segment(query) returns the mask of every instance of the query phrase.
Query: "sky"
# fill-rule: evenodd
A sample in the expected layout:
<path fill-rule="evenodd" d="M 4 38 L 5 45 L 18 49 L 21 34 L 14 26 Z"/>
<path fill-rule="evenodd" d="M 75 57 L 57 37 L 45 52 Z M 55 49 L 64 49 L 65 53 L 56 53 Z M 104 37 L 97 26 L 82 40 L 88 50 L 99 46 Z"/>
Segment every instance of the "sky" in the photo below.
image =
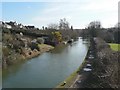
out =
<path fill-rule="evenodd" d="M 17 2 L 14 0 L 2 0 L 2 1 L 0 4 L 0 12 L 3 14 L 0 14 L 0 20 L 5 21 L 16 21 L 17 23 L 21 23 L 24 25 L 33 25 L 39 28 L 42 28 L 42 26 L 47 26 L 51 23 L 59 23 L 60 19 L 65 18 L 73 27 L 74 28 L 78 29 L 87 27 L 88 24 L 92 21 L 100 21 L 103 27 L 107 28 L 109 27 L 113 27 L 118 21 L 118 4 L 119 0 L 17 0 Z"/>

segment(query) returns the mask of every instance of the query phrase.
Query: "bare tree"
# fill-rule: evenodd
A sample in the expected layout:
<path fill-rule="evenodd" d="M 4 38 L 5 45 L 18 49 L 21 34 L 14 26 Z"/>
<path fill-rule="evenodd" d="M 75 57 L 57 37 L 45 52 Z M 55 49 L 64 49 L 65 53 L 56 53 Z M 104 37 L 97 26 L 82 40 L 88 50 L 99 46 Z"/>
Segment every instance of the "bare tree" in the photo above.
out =
<path fill-rule="evenodd" d="M 89 23 L 88 27 L 90 36 L 95 37 L 97 36 L 98 31 L 101 27 L 101 22 L 99 21 L 93 21 Z"/>
<path fill-rule="evenodd" d="M 62 30 L 66 30 L 70 29 L 69 24 L 69 22 L 65 19 L 67 18 L 62 18 L 64 19 L 60 19 L 59 24 L 59 29 Z"/>
<path fill-rule="evenodd" d="M 88 28 L 91 28 L 94 29 L 92 28 L 96 29 L 100 29 L 101 27 L 101 22 L 99 21 L 93 21 L 89 23 Z"/>
<path fill-rule="evenodd" d="M 44 26 L 42 26 L 43 31 L 44 30 Z"/>
<path fill-rule="evenodd" d="M 71 26 L 71 30 L 73 30 L 73 26 Z"/>
<path fill-rule="evenodd" d="M 48 26 L 48 29 L 53 29 L 57 30 L 59 28 L 58 24 L 54 23 L 50 23 Z"/>

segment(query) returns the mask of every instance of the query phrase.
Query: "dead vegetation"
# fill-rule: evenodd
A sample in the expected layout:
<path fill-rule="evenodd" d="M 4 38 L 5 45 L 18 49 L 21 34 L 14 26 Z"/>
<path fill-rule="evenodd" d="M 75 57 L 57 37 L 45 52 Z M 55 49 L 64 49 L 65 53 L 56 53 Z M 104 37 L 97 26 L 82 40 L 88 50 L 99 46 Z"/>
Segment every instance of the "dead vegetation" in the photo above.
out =
<path fill-rule="evenodd" d="M 120 54 L 120 52 L 118 52 L 112 51 L 110 47 L 106 42 L 99 38 L 96 38 L 95 40 L 97 52 L 97 57 L 93 66 L 94 68 L 93 75 L 97 78 L 99 82 L 99 86 L 97 87 L 106 88 L 118 88 L 119 86 L 119 72 L 118 74 L 119 70 L 119 60 L 118 58 Z"/>

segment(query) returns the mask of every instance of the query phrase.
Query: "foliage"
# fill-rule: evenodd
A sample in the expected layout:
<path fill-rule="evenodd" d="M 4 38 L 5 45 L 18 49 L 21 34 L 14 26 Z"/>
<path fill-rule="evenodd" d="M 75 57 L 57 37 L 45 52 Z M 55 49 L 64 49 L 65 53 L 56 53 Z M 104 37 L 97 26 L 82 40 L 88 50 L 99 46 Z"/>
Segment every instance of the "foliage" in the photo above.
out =
<path fill-rule="evenodd" d="M 4 56 L 8 56 L 10 54 L 10 50 L 7 46 L 3 46 L 5 47 L 2 47 L 2 51 Z"/>
<path fill-rule="evenodd" d="M 11 42 L 13 39 L 12 35 L 10 34 L 4 34 L 2 40 L 3 38 L 3 42 L 11 43 Z"/>
<path fill-rule="evenodd" d="M 62 36 L 60 32 L 58 31 L 54 31 L 56 32 L 52 32 L 53 35 L 58 42 L 61 42 L 62 40 Z"/>
<path fill-rule="evenodd" d="M 8 29 L 4 28 L 3 30 L 2 28 L 2 33 L 6 33 L 10 34 L 12 32 Z"/>
<path fill-rule="evenodd" d="M 48 25 L 48 29 L 51 29 L 49 30 L 53 29 L 57 30 L 59 28 L 58 24 L 54 23 L 52 23 Z"/>
<path fill-rule="evenodd" d="M 73 26 L 71 26 L 71 30 L 73 30 Z"/>
<path fill-rule="evenodd" d="M 120 43 L 120 37 L 119 39 L 120 34 L 120 30 L 118 30 L 114 32 L 114 39 L 116 43 Z"/>
<path fill-rule="evenodd" d="M 89 23 L 88 28 L 95 29 L 100 29 L 101 27 L 101 22 L 99 21 L 93 21 Z"/>
<path fill-rule="evenodd" d="M 118 83 L 119 75 L 118 70 L 119 70 L 118 68 L 119 64 L 119 60 L 118 58 L 120 54 L 119 52 L 115 52 L 108 47 L 105 47 L 106 45 L 107 43 L 101 39 L 101 40 L 99 39 L 94 40 L 96 41 L 97 53 L 97 58 L 93 66 L 95 66 L 92 68 L 95 68 L 94 73 L 95 76 L 99 77 L 99 81 L 101 81 L 101 85 L 104 89 L 105 87 L 109 88 L 107 87 L 112 88 L 116 88 L 120 87 L 117 85 L 119 85 Z M 101 49 L 101 47 L 104 47 L 104 48 Z"/>
<path fill-rule="evenodd" d="M 64 19 L 60 19 L 59 24 L 59 29 L 62 30 L 66 30 L 70 29 L 69 24 L 69 22 L 65 19 L 67 18 L 62 18 Z"/>
<path fill-rule="evenodd" d="M 100 21 L 93 21 L 89 23 L 88 28 L 90 31 L 89 32 L 90 36 L 95 37 L 97 36 L 97 31 L 98 33 L 97 29 L 98 31 L 101 27 L 101 25 Z"/>
<path fill-rule="evenodd" d="M 38 44 L 36 43 L 31 43 L 30 47 L 31 49 L 32 50 L 37 49 L 39 51 L 40 50 Z"/>
<path fill-rule="evenodd" d="M 44 39 L 42 38 L 37 38 L 37 42 L 40 44 L 44 44 Z"/>
<path fill-rule="evenodd" d="M 23 41 L 19 40 L 15 40 L 11 43 L 13 44 L 13 49 L 17 50 L 16 51 L 21 48 L 24 47 L 25 47 L 25 43 Z"/>

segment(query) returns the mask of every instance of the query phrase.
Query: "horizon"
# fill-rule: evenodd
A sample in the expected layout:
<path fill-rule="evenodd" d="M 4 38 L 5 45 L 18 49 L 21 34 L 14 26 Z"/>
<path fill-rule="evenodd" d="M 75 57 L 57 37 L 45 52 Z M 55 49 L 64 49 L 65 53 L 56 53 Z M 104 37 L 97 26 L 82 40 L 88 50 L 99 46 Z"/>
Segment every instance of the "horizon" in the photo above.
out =
<path fill-rule="evenodd" d="M 17 23 L 21 23 L 24 25 L 33 25 L 36 27 L 41 29 L 43 25 L 44 27 L 48 26 L 48 24 L 53 23 L 59 23 L 59 20 L 65 18 L 70 23 L 70 27 L 72 25 L 74 29 L 82 29 L 86 27 L 92 21 L 100 21 L 103 28 L 107 28 L 114 27 L 118 22 L 118 1 L 120 0 L 104 0 L 99 1 L 93 0 L 94 1 L 86 0 L 82 0 L 78 2 L 71 2 L 71 0 L 66 2 L 8 2 L 6 1 L 8 0 L 3 0 L 7 2 L 3 2 L 2 3 L 2 13 L 1 20 L 6 22 L 7 21 L 16 21 Z"/>

